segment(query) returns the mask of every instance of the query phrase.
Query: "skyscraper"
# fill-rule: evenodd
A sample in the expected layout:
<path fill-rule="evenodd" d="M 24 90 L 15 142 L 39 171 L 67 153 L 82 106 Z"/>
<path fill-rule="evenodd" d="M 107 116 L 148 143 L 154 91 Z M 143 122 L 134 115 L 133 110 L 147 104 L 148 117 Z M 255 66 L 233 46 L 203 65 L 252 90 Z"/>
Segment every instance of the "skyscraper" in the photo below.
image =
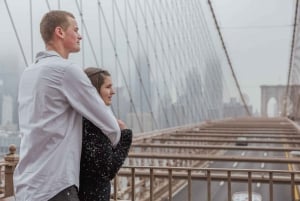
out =
<path fill-rule="evenodd" d="M 19 64 L 17 55 L 19 55 L 12 52 L 1 53 L 6 55 L 1 59 L 0 64 L 0 80 L 2 80 L 2 96 L 0 91 L 1 100 L 0 101 L 2 102 L 1 105 L 3 104 L 3 97 L 10 97 L 12 102 L 12 110 L 11 108 L 12 122 L 10 123 L 18 125 L 18 119 L 17 104 L 18 84 L 20 76 Z M 0 114 L 3 114 L 3 108 L 1 112 Z M 8 99 L 7 100 L 9 103 Z"/>

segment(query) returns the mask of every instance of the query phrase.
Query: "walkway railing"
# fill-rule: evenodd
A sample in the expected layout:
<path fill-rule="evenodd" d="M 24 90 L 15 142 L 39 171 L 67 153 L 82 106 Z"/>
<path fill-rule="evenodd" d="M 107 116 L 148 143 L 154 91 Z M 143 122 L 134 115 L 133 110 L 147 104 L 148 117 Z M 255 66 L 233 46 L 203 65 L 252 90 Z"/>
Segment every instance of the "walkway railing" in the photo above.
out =
<path fill-rule="evenodd" d="M 201 199 L 207 201 L 215 201 L 216 197 L 231 201 L 239 190 L 243 189 L 244 195 L 249 197 L 248 201 L 255 201 L 256 192 L 262 193 L 263 200 L 274 201 L 284 194 L 287 200 L 299 200 L 300 175 L 299 140 L 299 128 L 291 122 L 284 119 L 278 120 L 274 119 L 267 121 L 253 119 L 247 120 L 222 121 L 203 125 L 186 130 L 177 130 L 140 136 L 135 138 L 127 161 L 116 177 L 112 182 L 112 191 L 111 200 L 118 201 L 124 200 L 139 201 L 179 201 L 184 200 L 189 201 Z M 14 145 L 10 147 L 10 153 L 5 156 L 5 160 L 1 163 L 0 201 L 13 201 L 13 191 L 12 174 L 18 159 Z M 249 146 L 237 146 L 235 142 L 238 136 L 247 136 Z M 247 155 L 240 155 L 239 150 L 243 151 L 248 150 L 252 152 Z M 261 169 L 256 165 L 247 165 L 251 163 L 261 163 Z M 238 162 L 242 162 L 237 170 L 236 168 Z M 232 167 L 226 165 L 233 163 Z M 229 167 L 227 168 L 216 168 L 218 167 Z"/>
<path fill-rule="evenodd" d="M 270 201 L 273 201 L 274 186 L 278 184 L 284 184 L 290 186 L 292 200 L 296 200 L 299 199 L 297 192 L 297 185 L 300 185 L 300 171 L 281 171 L 244 169 L 206 168 L 196 168 L 160 167 L 149 167 L 126 167 L 122 168 L 118 175 L 113 181 L 112 200 L 116 201 L 125 200 L 154 201 L 158 200 L 167 201 L 171 201 L 176 194 L 181 190 L 186 188 L 186 197 L 183 199 L 189 201 L 193 200 L 192 191 L 193 181 L 204 181 L 206 188 L 201 190 L 206 191 L 206 201 L 212 201 L 212 182 L 218 181 L 227 184 L 227 200 L 232 200 L 232 183 L 237 182 L 247 184 L 249 201 L 251 201 L 253 193 L 252 184 L 257 182 L 268 185 L 269 189 L 268 193 Z M 15 161 L 16 157 L 12 151 L 6 158 L 6 161 L 1 163 L 1 178 L 4 182 L 1 183 L 1 196 L 0 200 L 4 201 L 6 197 L 13 196 L 12 175 L 15 165 Z M 128 182 L 124 188 L 124 179 Z M 6 200 L 14 200 L 14 198 L 12 197 Z"/>
<path fill-rule="evenodd" d="M 291 196 L 292 200 L 299 200 L 297 185 L 300 185 L 300 171 L 279 171 L 275 170 L 243 169 L 208 168 L 203 168 L 153 167 L 148 167 L 125 167 L 119 172 L 118 176 L 114 179 L 113 196 L 114 201 L 121 199 L 123 200 L 156 201 L 171 201 L 178 192 L 186 188 L 186 196 L 182 199 L 189 201 L 193 200 L 192 191 L 193 181 L 203 181 L 205 185 L 205 189 L 199 187 L 199 190 L 206 191 L 206 200 L 211 201 L 213 191 L 212 182 L 224 182 L 225 186 L 227 183 L 227 196 L 222 198 L 231 201 L 233 192 L 233 183 L 246 184 L 248 189 L 247 189 L 249 201 L 251 201 L 253 193 L 254 193 L 252 184 L 259 183 L 268 185 L 268 193 L 270 201 L 274 201 L 274 186 L 278 184 L 288 185 L 291 190 Z M 127 187 L 121 187 L 122 179 L 128 180 Z"/>
<path fill-rule="evenodd" d="M 13 173 L 16 165 L 19 159 L 18 155 L 16 155 L 16 149 L 15 145 L 10 145 L 9 148 L 9 152 L 8 154 L 4 156 L 4 160 L 0 162 L 0 201 L 3 198 L 9 197 L 14 195 L 13 182 Z"/>

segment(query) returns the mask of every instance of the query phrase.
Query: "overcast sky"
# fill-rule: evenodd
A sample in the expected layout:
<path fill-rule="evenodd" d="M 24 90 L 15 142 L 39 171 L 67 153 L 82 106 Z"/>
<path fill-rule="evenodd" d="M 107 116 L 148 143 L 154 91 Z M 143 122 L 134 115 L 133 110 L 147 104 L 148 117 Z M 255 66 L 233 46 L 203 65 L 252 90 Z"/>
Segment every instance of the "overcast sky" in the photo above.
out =
<path fill-rule="evenodd" d="M 258 111 L 260 107 L 260 85 L 269 85 L 286 84 L 287 80 L 290 55 L 292 38 L 292 34 L 296 0 L 211 0 L 216 14 L 219 25 L 234 68 L 243 92 L 249 96 L 249 101 Z M 207 8 L 207 0 L 203 0 L 203 6 Z"/>
<path fill-rule="evenodd" d="M 260 85 L 269 85 L 286 84 L 290 56 L 294 15 L 296 0 L 211 0 L 228 51 L 243 93 L 247 94 L 249 98 L 249 103 L 253 105 L 256 110 L 260 111 Z M 24 8 L 28 11 L 28 2 L 21 4 L 22 1 L 9 2 L 12 8 L 12 13 L 15 18 L 16 22 L 20 21 L 19 18 L 22 19 L 23 15 L 17 15 L 18 8 Z M 203 9 L 208 17 L 212 17 L 208 5 L 207 0 L 201 0 L 203 4 Z M 13 27 L 1 24 L 4 29 L 0 30 L 1 36 L 5 32 L 13 33 L 12 28 Z M 23 34 L 19 37 L 25 46 L 29 46 L 29 40 L 25 40 L 30 36 Z M 10 33 L 4 41 L 11 43 L 16 43 L 15 36 Z M 39 14 L 35 9 L 35 14 L 40 15 L 48 10 L 44 1 L 42 6 L 39 10 Z M 28 23 L 16 24 L 20 30 L 23 26 L 28 27 Z M 0 8 L 1 11 L 6 12 L 3 2 Z M 31 54 L 31 51 L 24 50 L 27 56 Z M 38 32 L 36 32 L 33 38 L 38 38 Z M 13 2 L 17 2 L 18 7 L 13 6 Z M 7 19 L 2 20 L 9 22 L 7 14 L 5 16 Z M 36 42 L 32 45 L 36 46 L 40 43 Z M 33 20 L 39 20 L 39 17 Z"/>

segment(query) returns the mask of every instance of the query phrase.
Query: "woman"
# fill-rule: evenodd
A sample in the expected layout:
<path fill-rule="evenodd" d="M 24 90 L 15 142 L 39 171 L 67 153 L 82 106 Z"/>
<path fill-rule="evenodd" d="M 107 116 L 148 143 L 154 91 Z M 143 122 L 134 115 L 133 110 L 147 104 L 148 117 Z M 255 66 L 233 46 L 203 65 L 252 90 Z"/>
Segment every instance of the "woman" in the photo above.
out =
<path fill-rule="evenodd" d="M 110 197 L 110 189 L 111 187 L 110 182 L 115 176 L 127 157 L 132 140 L 132 132 L 130 129 L 126 129 L 126 125 L 120 120 L 117 120 L 121 129 L 121 137 L 119 142 L 114 148 L 108 137 L 102 133 L 103 132 L 87 119 L 83 118 L 83 137 L 81 161 L 79 196 L 81 201 L 109 201 Z M 115 93 L 112 87 L 112 81 L 109 72 L 98 68 L 91 67 L 84 70 L 91 81 L 92 85 L 96 88 L 100 96 L 106 105 L 110 106 L 112 102 L 112 97 Z"/>

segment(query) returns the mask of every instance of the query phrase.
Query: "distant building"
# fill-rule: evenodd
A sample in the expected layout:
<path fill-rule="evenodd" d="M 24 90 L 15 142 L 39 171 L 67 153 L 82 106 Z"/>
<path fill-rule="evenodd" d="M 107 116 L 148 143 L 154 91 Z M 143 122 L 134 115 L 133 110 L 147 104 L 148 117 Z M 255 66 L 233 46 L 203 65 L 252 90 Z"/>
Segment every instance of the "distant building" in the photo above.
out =
<path fill-rule="evenodd" d="M 12 124 L 13 122 L 13 100 L 11 96 L 7 96 L 5 95 L 3 96 L 2 105 L 2 120 L 1 125 L 3 125 Z"/>
<path fill-rule="evenodd" d="M 230 98 L 230 102 L 228 103 L 224 103 L 223 108 L 223 118 L 234 117 L 232 118 L 246 116 L 248 115 L 246 111 L 244 106 L 235 99 L 237 98 Z M 248 104 L 248 108 L 250 112 L 251 114 L 252 112 L 252 106 L 249 106 Z"/>
<path fill-rule="evenodd" d="M 3 51 L 0 63 L 0 79 L 2 82 L 2 92 L 0 88 L 0 92 L 0 102 L 2 101 L 1 106 L 2 104 L 2 110 L 4 109 L 3 104 L 7 104 L 8 102 L 9 106 L 12 102 L 12 107 L 5 111 L 5 114 L 9 109 L 11 113 L 11 115 L 9 115 L 9 121 L 12 116 L 12 120 L 10 122 L 15 125 L 18 125 L 17 95 L 18 91 L 18 85 L 21 71 L 20 68 L 19 58 L 15 55 L 19 55 L 14 52 L 10 52 L 11 50 L 5 52 L 4 53 Z M 8 96 L 12 99 L 10 100 L 6 99 L 6 103 L 3 102 L 3 98 L 4 96 Z M 0 117 L 3 113 L 3 111 L 0 111 Z M 2 118 L 0 122 L 1 124 L 4 120 Z"/>

